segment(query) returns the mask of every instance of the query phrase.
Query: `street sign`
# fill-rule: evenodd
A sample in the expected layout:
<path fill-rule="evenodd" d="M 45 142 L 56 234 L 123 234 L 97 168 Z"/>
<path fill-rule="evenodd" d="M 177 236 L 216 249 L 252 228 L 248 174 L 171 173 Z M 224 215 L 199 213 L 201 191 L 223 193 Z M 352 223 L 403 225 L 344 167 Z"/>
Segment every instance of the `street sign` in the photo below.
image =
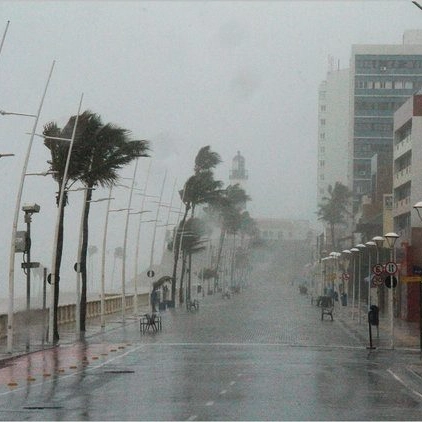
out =
<path fill-rule="evenodd" d="M 397 271 L 397 264 L 395 262 L 389 261 L 391 262 L 386 263 L 385 267 L 385 271 L 389 274 L 391 275 L 396 273 Z"/>
<path fill-rule="evenodd" d="M 397 285 L 397 278 L 395 276 L 391 275 L 387 276 L 386 276 L 385 280 L 385 284 L 387 288 L 391 288 L 391 284 L 394 289 Z"/>
<path fill-rule="evenodd" d="M 372 268 L 373 273 L 378 276 L 382 274 L 384 270 L 384 268 L 382 264 L 375 264 Z"/>
<path fill-rule="evenodd" d="M 342 273 L 342 280 L 345 281 L 349 280 L 350 276 L 348 273 Z"/>
<path fill-rule="evenodd" d="M 372 278 L 372 284 L 376 287 L 381 286 L 384 282 L 384 281 L 381 275 L 374 275 Z"/>
<path fill-rule="evenodd" d="M 147 276 L 150 278 L 154 277 L 155 273 L 153 270 L 148 270 L 147 272 Z"/>

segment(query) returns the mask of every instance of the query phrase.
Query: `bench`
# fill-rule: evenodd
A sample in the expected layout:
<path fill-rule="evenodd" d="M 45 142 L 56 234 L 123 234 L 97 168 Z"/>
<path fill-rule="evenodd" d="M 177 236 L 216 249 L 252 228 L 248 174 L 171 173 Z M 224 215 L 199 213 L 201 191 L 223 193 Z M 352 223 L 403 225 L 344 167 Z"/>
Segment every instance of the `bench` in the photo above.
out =
<path fill-rule="evenodd" d="M 196 299 L 192 300 L 192 301 L 188 299 L 186 302 L 187 310 L 191 311 L 194 310 L 199 310 L 199 301 Z"/>
<path fill-rule="evenodd" d="M 323 296 L 319 298 L 319 305 L 321 308 L 321 320 L 325 319 L 324 318 L 324 315 L 328 315 L 332 318 L 330 319 L 333 320 L 334 303 L 333 298 L 332 298 L 328 296 Z"/>
<path fill-rule="evenodd" d="M 140 330 L 143 334 L 151 329 L 152 329 L 153 332 L 157 332 L 157 331 L 162 329 L 161 315 L 154 313 L 152 314 L 145 314 L 141 316 L 140 321 Z"/>

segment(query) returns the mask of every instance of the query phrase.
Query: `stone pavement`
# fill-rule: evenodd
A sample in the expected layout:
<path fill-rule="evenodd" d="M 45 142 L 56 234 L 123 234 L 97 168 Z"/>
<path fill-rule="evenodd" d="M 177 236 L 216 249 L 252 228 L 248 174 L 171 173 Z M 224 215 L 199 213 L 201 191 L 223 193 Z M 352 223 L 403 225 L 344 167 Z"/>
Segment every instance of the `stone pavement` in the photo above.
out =
<path fill-rule="evenodd" d="M 52 346 L 48 344 L 46 340 L 42 340 L 42 333 L 47 331 L 44 325 L 33 328 L 35 323 L 31 320 L 31 333 L 28 351 L 26 346 L 28 342 L 28 336 L 19 330 L 15 335 L 13 353 L 7 353 L 6 338 L 0 339 L 0 362 L 14 357 L 41 350 Z M 357 309 L 355 309 L 355 315 L 353 319 L 351 306 L 343 306 L 337 301 L 335 305 L 334 318 L 337 324 L 340 324 L 358 340 L 363 348 L 369 345 L 369 331 L 366 307 L 362 305 L 361 320 L 359 324 Z M 398 351 L 403 350 L 418 353 L 420 349 L 420 340 L 419 323 L 410 322 L 394 319 L 394 348 Z M 372 343 L 378 350 L 391 349 L 390 320 L 381 314 L 379 328 L 372 326 Z M 60 335 L 60 344 L 75 344 L 78 340 L 75 330 L 75 324 L 60 325 L 59 331 Z M 87 330 L 85 334 L 86 340 L 101 333 L 100 319 L 87 319 Z M 122 315 L 118 313 L 106 316 L 106 331 L 122 327 Z M 295 303 L 312 307 L 316 307 L 311 302 L 310 296 L 305 297 L 299 294 L 296 287 L 290 286 L 295 290 L 291 292 L 292 297 L 296 296 Z M 220 295 L 214 295 L 210 297 L 199 298 L 201 302 L 221 301 Z M 135 318 L 130 310 L 126 312 L 126 321 L 133 322 Z M 139 312 L 140 315 L 149 312 L 149 307 L 142 307 Z M 175 308 L 175 314 L 185 314 L 185 309 Z M 422 368 L 416 367 L 417 371 L 422 375 Z"/>

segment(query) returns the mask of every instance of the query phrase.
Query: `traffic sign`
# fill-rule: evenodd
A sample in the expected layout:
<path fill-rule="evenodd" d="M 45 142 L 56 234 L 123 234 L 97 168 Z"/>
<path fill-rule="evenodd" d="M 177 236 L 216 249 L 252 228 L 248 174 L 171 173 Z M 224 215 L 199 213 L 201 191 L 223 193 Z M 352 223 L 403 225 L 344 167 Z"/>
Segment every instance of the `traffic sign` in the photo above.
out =
<path fill-rule="evenodd" d="M 394 289 L 397 285 L 397 278 L 395 276 L 391 275 L 387 276 L 386 276 L 385 280 L 385 284 L 387 288 L 391 288 L 391 285 Z"/>
<path fill-rule="evenodd" d="M 382 285 L 384 281 L 381 275 L 374 275 L 372 278 L 372 284 L 376 287 L 380 286 Z"/>
<path fill-rule="evenodd" d="M 153 270 L 148 270 L 147 272 L 147 276 L 150 278 L 154 277 L 155 273 Z"/>
<path fill-rule="evenodd" d="M 378 276 L 382 274 L 384 270 L 384 268 L 382 264 L 375 264 L 372 268 L 373 273 Z"/>
<path fill-rule="evenodd" d="M 350 276 L 348 273 L 342 273 L 342 280 L 345 281 L 349 280 Z"/>
<path fill-rule="evenodd" d="M 386 263 L 385 267 L 385 271 L 389 274 L 391 275 L 396 273 L 397 271 L 397 264 L 395 262 L 389 261 L 391 262 Z"/>

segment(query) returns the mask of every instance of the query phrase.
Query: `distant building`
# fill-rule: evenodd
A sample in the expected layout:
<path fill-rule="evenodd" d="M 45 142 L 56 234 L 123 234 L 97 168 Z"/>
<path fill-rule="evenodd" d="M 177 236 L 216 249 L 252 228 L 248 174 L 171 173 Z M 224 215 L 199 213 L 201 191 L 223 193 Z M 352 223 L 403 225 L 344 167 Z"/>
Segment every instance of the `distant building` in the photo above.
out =
<path fill-rule="evenodd" d="M 334 186 L 336 182 L 340 182 L 344 185 L 349 186 L 347 173 L 348 165 L 348 154 L 349 100 L 349 69 L 339 70 L 328 71 L 326 80 L 320 84 L 318 92 L 318 136 L 317 193 L 317 204 L 321 203 L 323 198 L 328 196 L 328 185 Z"/>

